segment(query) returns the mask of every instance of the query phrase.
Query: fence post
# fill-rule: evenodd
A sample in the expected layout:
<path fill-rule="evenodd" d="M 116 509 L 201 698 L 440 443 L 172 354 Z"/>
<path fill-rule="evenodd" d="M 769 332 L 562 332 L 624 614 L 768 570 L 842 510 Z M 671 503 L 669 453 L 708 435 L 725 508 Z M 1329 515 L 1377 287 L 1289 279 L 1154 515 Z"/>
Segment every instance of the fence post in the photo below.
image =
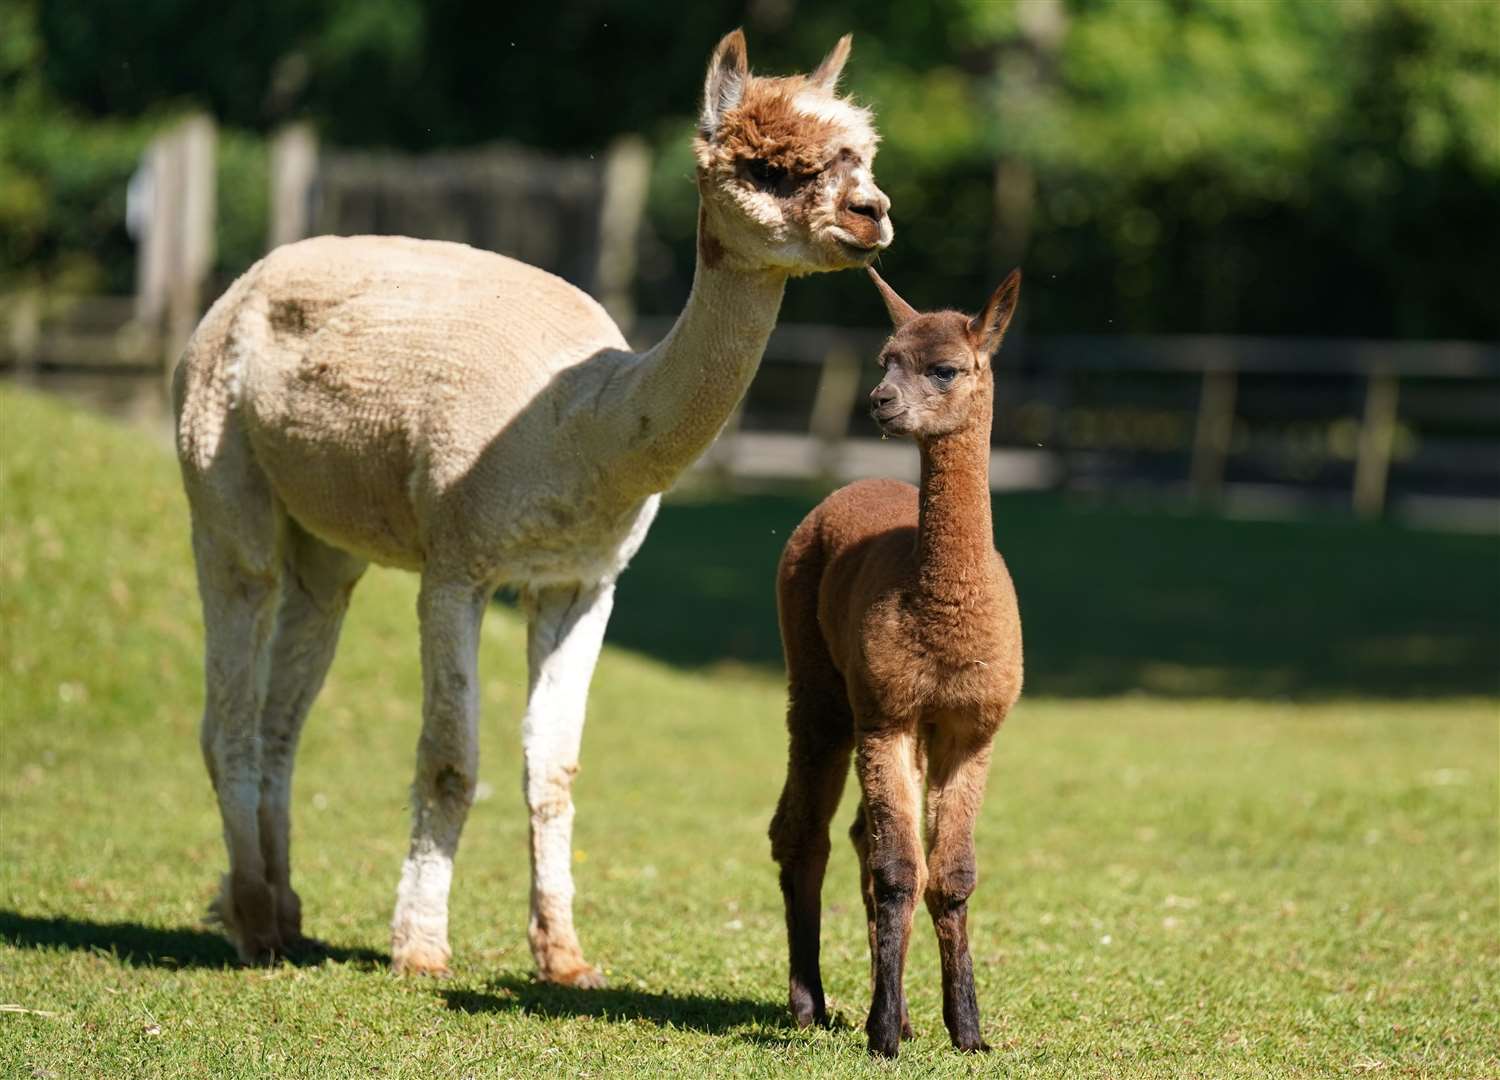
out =
<path fill-rule="evenodd" d="M 311 123 L 298 123 L 284 126 L 276 132 L 271 143 L 269 164 L 270 205 L 267 251 L 306 237 L 311 233 L 312 198 L 317 169 L 318 145 Z"/>
<path fill-rule="evenodd" d="M 158 334 L 167 310 L 177 246 L 177 209 L 181 204 L 181 186 L 183 178 L 175 159 L 175 131 L 170 130 L 153 139 L 146 149 L 138 175 L 143 181 L 143 207 L 137 239 L 135 318 Z"/>
<path fill-rule="evenodd" d="M 148 206 L 138 252 L 136 318 L 155 331 L 162 331 L 161 364 L 168 377 L 198 318 L 203 290 L 214 257 L 216 196 L 216 135 L 213 121 L 204 115 L 190 116 L 152 141 L 145 158 L 149 187 Z"/>
<path fill-rule="evenodd" d="M 1210 367 L 1204 371 L 1190 469 L 1191 485 L 1194 496 L 1202 500 L 1217 497 L 1222 488 L 1228 454 L 1232 439 L 1237 385 L 1236 371 L 1228 367 Z"/>
<path fill-rule="evenodd" d="M 845 345 L 835 345 L 824 359 L 815 395 L 810 420 L 810 433 L 818 444 L 819 471 L 827 477 L 837 470 L 840 447 L 847 435 L 849 419 L 859 387 L 858 357 Z"/>
<path fill-rule="evenodd" d="M 1398 381 L 1395 373 L 1383 368 L 1371 372 L 1368 378 L 1364 413 L 1359 438 L 1353 492 L 1353 505 L 1359 516 L 1367 519 L 1379 517 L 1384 510 L 1389 469 L 1395 435 L 1398 399 Z"/>
<path fill-rule="evenodd" d="M 14 358 L 15 367 L 14 376 L 17 383 L 23 385 L 34 383 L 40 354 L 43 301 L 41 289 L 24 289 L 13 296 L 13 305 L 10 315 L 9 337 L 8 346 Z"/>
<path fill-rule="evenodd" d="M 191 334 L 200 313 L 204 289 L 215 253 L 216 189 L 216 130 L 209 117 L 200 115 L 185 120 L 180 129 L 181 165 L 184 177 L 179 260 L 169 307 L 165 364 L 166 375 L 170 378 L 171 370 Z"/>
<path fill-rule="evenodd" d="M 626 136 L 617 140 L 609 149 L 603 169 L 603 190 L 595 280 L 597 298 L 627 336 L 634 318 L 632 290 L 635 273 L 639 228 L 649 187 L 651 159 L 646 141 L 638 136 Z"/>

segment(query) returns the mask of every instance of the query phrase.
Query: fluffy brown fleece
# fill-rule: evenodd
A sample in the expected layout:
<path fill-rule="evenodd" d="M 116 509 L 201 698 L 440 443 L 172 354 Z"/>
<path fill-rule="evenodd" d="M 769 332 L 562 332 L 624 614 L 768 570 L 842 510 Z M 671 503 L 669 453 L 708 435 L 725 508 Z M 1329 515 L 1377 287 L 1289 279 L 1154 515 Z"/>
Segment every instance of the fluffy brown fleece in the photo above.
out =
<path fill-rule="evenodd" d="M 830 848 L 829 831 L 853 753 L 862 797 L 851 835 L 859 857 L 872 960 L 873 1001 L 866 1026 L 871 1052 L 894 1057 L 902 1037 L 911 1035 L 901 980 L 916 898 L 925 898 L 940 944 L 945 1024 L 956 1048 L 983 1050 L 966 929 L 966 904 L 978 881 L 972 832 L 983 794 L 993 738 L 1022 689 L 1022 643 L 1017 601 L 1007 569 L 993 545 L 988 474 L 993 385 L 991 361 L 1016 305 L 1020 273 L 1012 273 L 973 320 L 952 311 L 918 315 L 877 278 L 897 329 L 880 354 L 886 375 L 871 396 L 874 414 L 885 432 L 915 437 L 922 457 L 921 488 L 890 480 L 859 481 L 832 494 L 808 515 L 787 542 L 778 573 L 779 615 L 789 683 L 788 725 L 790 736 L 788 777 L 769 833 L 785 900 L 790 956 L 790 1005 L 799 1026 L 828 1022 L 819 968 L 820 891 Z"/>
<path fill-rule="evenodd" d="M 776 78 L 760 77 L 750 84 L 740 105 L 726 114 L 719 136 L 718 152 L 729 160 L 762 159 L 795 176 L 811 176 L 821 170 L 838 147 L 841 126 L 833 121 L 812 118 L 798 103 L 798 95 L 807 92 L 806 80 L 802 75 Z"/>
<path fill-rule="evenodd" d="M 722 72 L 705 89 L 705 117 L 695 149 L 700 191 L 710 192 L 737 183 L 774 201 L 777 209 L 765 219 L 769 223 L 777 217 L 811 222 L 816 229 L 837 227 L 858 250 L 889 242 L 889 226 L 882 226 L 885 199 L 874 190 L 867 171 L 877 143 L 868 110 L 836 94 L 837 77 L 850 51 L 850 37 L 844 37 L 814 73 L 781 77 L 751 76 L 743 61 L 742 41 L 732 35 L 721 45 L 716 70 Z M 699 229 L 722 247 L 734 248 L 734 238 L 717 229 L 711 215 L 704 215 Z"/>

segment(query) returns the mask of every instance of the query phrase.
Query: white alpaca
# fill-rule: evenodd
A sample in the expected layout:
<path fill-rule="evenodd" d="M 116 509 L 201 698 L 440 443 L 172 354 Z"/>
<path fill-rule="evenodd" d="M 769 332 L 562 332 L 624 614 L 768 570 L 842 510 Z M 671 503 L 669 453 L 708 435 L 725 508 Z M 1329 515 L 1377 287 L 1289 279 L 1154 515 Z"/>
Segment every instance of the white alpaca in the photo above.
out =
<path fill-rule="evenodd" d="M 293 758 L 302 722 L 328 668 L 351 590 L 370 561 L 420 572 L 419 616 L 424 693 L 410 850 L 401 876 L 392 928 L 392 964 L 398 972 L 444 972 L 449 962 L 447 903 L 455 851 L 476 783 L 479 627 L 489 598 L 502 582 L 519 585 L 529 621 L 530 690 L 523 728 L 532 876 L 529 941 L 542 978 L 576 986 L 601 986 L 601 974 L 584 959 L 572 922 L 571 797 L 588 691 L 619 574 L 642 541 L 664 490 L 711 442 L 756 372 L 789 276 L 867 264 L 892 238 L 887 202 L 870 173 L 877 139 L 867 113 L 835 94 L 850 47 L 847 35 L 810 76 L 751 77 L 741 32 L 721 40 L 709 64 L 696 156 L 700 207 L 697 269 L 687 307 L 662 343 L 635 355 L 601 307 L 585 294 L 539 269 L 460 245 L 398 238 L 318 238 L 280 248 L 248 270 L 209 311 L 188 345 L 174 379 L 179 454 L 190 507 L 207 642 L 202 748 L 218 798 L 230 865 L 217 906 L 244 962 L 264 962 L 302 946 L 299 898 L 290 886 L 288 805 Z"/>

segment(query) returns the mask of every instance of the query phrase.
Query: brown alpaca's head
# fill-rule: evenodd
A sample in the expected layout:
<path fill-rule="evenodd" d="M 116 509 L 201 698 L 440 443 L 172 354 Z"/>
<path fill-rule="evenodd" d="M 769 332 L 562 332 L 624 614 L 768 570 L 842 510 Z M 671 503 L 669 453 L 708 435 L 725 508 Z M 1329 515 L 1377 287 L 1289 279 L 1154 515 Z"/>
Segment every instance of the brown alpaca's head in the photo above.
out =
<path fill-rule="evenodd" d="M 721 40 L 710 59 L 695 150 L 701 205 L 699 225 L 699 256 L 710 268 L 720 265 L 747 270 L 772 270 L 794 275 L 866 265 L 893 240 L 888 199 L 876 185 L 871 170 L 878 140 L 869 111 L 837 95 L 836 84 L 850 51 L 852 35 L 845 35 L 812 74 L 776 78 L 750 75 L 744 36 L 738 29 Z"/>
<path fill-rule="evenodd" d="M 989 423 L 993 387 L 992 362 L 1017 305 L 1021 276 L 1019 269 L 1012 271 L 997 288 L 980 314 L 972 318 L 956 311 L 917 313 L 870 267 L 869 272 L 886 305 L 895 330 L 880 352 L 878 361 L 886 374 L 870 395 L 872 415 L 884 434 L 913 436 L 919 440 L 959 432 L 982 420 Z"/>

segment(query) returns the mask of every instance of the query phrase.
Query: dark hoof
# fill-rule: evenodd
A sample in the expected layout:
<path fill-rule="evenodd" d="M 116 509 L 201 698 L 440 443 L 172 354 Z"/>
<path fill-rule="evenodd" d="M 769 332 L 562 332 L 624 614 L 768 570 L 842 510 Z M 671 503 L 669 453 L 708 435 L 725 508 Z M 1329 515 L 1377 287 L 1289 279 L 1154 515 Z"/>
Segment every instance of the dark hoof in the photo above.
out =
<path fill-rule="evenodd" d="M 893 1019 L 888 1022 L 867 1022 L 868 1050 L 871 1055 L 895 1058 L 898 1054 L 905 1024 Z"/>
<path fill-rule="evenodd" d="M 797 1029 L 804 1029 L 815 1026 L 826 1028 L 830 1026 L 829 1016 L 826 1007 L 826 1003 L 821 994 L 815 995 L 800 989 L 793 989 L 789 998 L 789 1006 Z"/>
<path fill-rule="evenodd" d="M 954 1048 L 962 1053 L 980 1054 L 992 1052 L 990 1045 L 977 1037 L 972 1040 L 954 1040 Z"/>
<path fill-rule="evenodd" d="M 808 1012 L 793 1012 L 794 1025 L 799 1029 L 804 1029 L 815 1027 L 826 1029 L 831 1027 L 830 1019 L 826 1011 L 812 1011 Z"/>

